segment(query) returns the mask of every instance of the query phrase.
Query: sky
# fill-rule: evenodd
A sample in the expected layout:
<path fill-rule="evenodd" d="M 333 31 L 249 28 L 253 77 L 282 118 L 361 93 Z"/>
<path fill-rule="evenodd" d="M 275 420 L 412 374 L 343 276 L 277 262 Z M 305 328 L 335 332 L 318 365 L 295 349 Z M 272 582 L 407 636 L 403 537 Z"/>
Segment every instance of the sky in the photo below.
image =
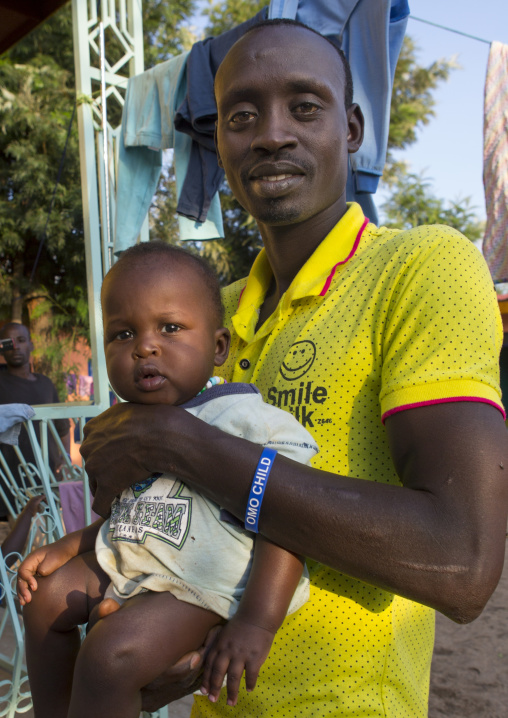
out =
<path fill-rule="evenodd" d="M 421 173 L 431 181 L 431 189 L 437 197 L 449 200 L 470 196 L 478 217 L 485 218 L 485 209 L 482 178 L 483 154 L 483 95 L 489 48 L 488 44 L 422 23 L 409 18 L 407 32 L 415 41 L 419 48 L 418 57 L 419 64 L 428 65 L 437 59 L 455 57 L 461 67 L 452 71 L 448 81 L 441 84 L 434 94 L 436 102 L 435 117 L 418 132 L 418 142 L 397 156 L 410 163 L 411 172 Z M 409 0 L 411 15 L 487 40 L 508 43 L 508 0 Z"/>
<path fill-rule="evenodd" d="M 429 180 L 432 194 L 447 201 L 470 197 L 476 213 L 481 219 L 485 219 L 485 209 L 482 178 L 483 132 L 483 93 L 489 49 L 489 44 L 472 39 L 416 21 L 410 17 L 406 31 L 415 41 L 419 49 L 417 59 L 420 64 L 429 65 L 437 59 L 454 57 L 461 67 L 452 71 L 448 81 L 441 84 L 434 94 L 436 102 L 434 118 L 418 131 L 418 141 L 408 149 L 398 153 L 397 157 L 408 162 L 410 171 L 421 174 Z M 411 15 L 484 39 L 490 43 L 495 40 L 508 44 L 508 0 L 409 0 Z M 204 26 L 196 17 L 194 24 L 198 30 Z M 199 0 L 198 5 L 207 5 L 206 0 Z"/>

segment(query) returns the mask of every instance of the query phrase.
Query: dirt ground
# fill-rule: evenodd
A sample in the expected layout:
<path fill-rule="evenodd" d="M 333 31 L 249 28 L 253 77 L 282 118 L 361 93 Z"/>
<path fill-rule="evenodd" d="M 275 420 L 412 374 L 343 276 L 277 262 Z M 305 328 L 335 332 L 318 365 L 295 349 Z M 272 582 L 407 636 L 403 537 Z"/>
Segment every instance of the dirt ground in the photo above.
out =
<path fill-rule="evenodd" d="M 436 621 L 436 643 L 432 667 L 429 718 L 508 718 L 508 556 L 505 560 L 504 571 L 498 586 L 482 615 L 471 624 L 460 626 L 438 614 Z"/>
<path fill-rule="evenodd" d="M 438 614 L 436 620 L 436 643 L 432 668 L 429 713 L 429 718 L 508 718 L 508 559 L 507 555 L 504 571 L 499 584 L 482 615 L 473 623 L 463 626 L 458 625 Z M 192 700 L 190 696 L 170 706 L 169 718 L 189 718 Z M 33 712 L 24 713 L 25 718 L 32 718 Z M 0 680 L 7 677 L 0 670 Z"/>

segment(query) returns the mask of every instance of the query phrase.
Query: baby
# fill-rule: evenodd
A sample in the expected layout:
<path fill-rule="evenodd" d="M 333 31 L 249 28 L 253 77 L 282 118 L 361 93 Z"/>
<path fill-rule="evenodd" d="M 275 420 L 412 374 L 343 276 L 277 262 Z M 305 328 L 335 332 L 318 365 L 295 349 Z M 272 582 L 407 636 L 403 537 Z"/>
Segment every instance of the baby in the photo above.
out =
<path fill-rule="evenodd" d="M 276 633 L 287 613 L 298 609 L 308 598 L 308 583 L 301 558 L 245 530 L 243 524 L 172 475 L 158 474 L 125 490 L 113 503 L 110 517 L 33 552 L 21 565 L 18 575 L 18 597 L 24 608 L 28 670 L 36 718 L 115 718 L 138 718 L 141 708 L 141 690 L 187 653 L 200 647 L 212 628 L 223 623 L 206 658 L 201 690 L 215 702 L 227 673 L 227 704 L 235 706 L 241 677 L 245 670 L 246 689 L 252 691 Z M 212 425 L 302 462 L 309 462 L 318 449 L 309 433 L 288 413 L 264 403 L 254 385 L 230 383 L 211 375 L 227 359 L 230 337 L 224 326 L 219 284 L 212 270 L 198 257 L 161 242 L 147 242 L 126 250 L 104 279 L 101 297 L 107 370 L 112 387 L 125 402 L 177 405 Z M 92 626 L 81 645 L 78 626 L 89 621 Z"/>

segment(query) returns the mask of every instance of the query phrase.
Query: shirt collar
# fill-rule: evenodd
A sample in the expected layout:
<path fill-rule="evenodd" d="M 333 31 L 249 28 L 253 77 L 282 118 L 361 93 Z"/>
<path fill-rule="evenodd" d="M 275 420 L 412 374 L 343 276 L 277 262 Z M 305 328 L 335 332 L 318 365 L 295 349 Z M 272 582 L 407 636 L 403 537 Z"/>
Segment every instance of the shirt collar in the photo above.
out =
<path fill-rule="evenodd" d="M 328 290 L 334 275 L 338 267 L 348 262 L 355 253 L 368 220 L 364 216 L 361 207 L 356 203 L 350 203 L 345 214 L 319 245 L 298 273 L 282 298 L 279 307 L 283 304 L 288 306 L 292 301 L 308 296 L 324 296 Z M 272 271 L 265 251 L 263 248 L 256 258 L 247 279 L 247 283 L 241 295 L 236 313 L 232 316 L 232 322 L 236 332 L 244 341 L 250 341 L 254 336 L 260 308 L 272 278 Z"/>

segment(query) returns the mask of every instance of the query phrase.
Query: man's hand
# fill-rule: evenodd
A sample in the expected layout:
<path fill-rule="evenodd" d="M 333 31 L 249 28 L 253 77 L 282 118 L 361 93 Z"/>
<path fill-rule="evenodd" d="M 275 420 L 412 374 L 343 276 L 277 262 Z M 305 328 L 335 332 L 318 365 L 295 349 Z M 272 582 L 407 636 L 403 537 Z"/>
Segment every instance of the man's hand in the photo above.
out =
<path fill-rule="evenodd" d="M 142 689 L 142 709 L 149 712 L 153 712 L 172 702 L 192 693 L 200 687 L 203 670 L 203 661 L 208 651 L 221 627 L 216 625 L 208 634 L 204 644 L 199 650 L 188 653 L 156 679 Z"/>
<path fill-rule="evenodd" d="M 232 706 L 236 705 L 241 677 L 245 670 L 245 680 L 247 692 L 254 690 L 261 666 L 268 656 L 274 637 L 274 633 L 264 628 L 249 623 L 242 619 L 235 616 L 222 629 L 216 638 L 206 658 L 201 687 L 201 692 L 208 696 L 210 701 L 217 702 L 226 673 L 227 675 L 227 705 Z"/>
<path fill-rule="evenodd" d="M 84 440 L 80 450 L 85 462 L 85 466 L 94 498 L 93 511 L 104 517 L 109 516 L 112 500 L 126 488 L 134 483 L 148 478 L 153 471 L 144 464 L 146 445 L 149 434 L 148 426 L 153 429 L 153 421 L 159 407 L 126 403 L 122 403 L 114 406 L 87 422 L 84 428 Z"/>

